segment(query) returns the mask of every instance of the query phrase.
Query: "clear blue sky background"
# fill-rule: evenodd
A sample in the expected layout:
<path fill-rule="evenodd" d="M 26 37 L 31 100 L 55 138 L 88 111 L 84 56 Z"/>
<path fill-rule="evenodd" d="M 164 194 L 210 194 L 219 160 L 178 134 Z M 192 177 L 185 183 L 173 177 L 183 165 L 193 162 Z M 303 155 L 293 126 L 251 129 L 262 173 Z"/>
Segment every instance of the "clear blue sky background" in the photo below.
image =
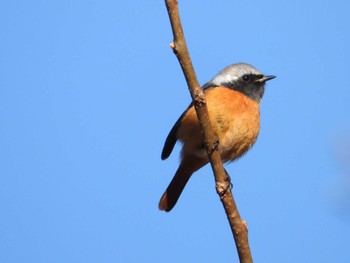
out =
<path fill-rule="evenodd" d="M 0 262 L 234 262 L 238 261 L 231 233 L 220 202 L 215 192 L 214 182 L 210 167 L 204 168 L 193 176 L 176 208 L 169 214 L 157 210 L 158 200 L 171 179 L 178 165 L 179 145 L 169 159 L 161 162 L 160 155 L 164 140 L 173 124 L 191 100 L 180 67 L 169 46 L 172 36 L 164 1 L 1 1 L 0 9 Z M 266 74 L 276 74 L 278 78 L 268 83 L 261 107 L 261 134 L 255 146 L 243 159 L 228 166 L 234 185 L 233 191 L 242 216 L 248 222 L 250 243 L 255 262 L 349 262 L 350 226 L 350 169 L 349 165 L 350 127 L 350 30 L 349 2 L 344 0 L 322 1 L 180 1 L 180 10 L 188 44 L 199 81 L 203 84 L 226 65 L 240 61 L 251 63 Z"/>

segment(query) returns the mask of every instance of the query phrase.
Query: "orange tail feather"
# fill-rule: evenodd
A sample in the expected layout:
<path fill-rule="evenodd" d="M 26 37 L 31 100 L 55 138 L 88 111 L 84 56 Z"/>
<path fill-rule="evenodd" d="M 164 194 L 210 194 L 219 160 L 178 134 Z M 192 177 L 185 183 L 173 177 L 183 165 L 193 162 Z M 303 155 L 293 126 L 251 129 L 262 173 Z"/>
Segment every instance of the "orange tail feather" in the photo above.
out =
<path fill-rule="evenodd" d="M 189 158 L 191 159 L 184 158 L 174 176 L 172 180 L 164 193 L 161 198 L 158 205 L 159 209 L 167 212 L 171 211 L 177 202 L 181 194 L 192 174 L 207 163 L 206 161 L 196 158 Z"/>

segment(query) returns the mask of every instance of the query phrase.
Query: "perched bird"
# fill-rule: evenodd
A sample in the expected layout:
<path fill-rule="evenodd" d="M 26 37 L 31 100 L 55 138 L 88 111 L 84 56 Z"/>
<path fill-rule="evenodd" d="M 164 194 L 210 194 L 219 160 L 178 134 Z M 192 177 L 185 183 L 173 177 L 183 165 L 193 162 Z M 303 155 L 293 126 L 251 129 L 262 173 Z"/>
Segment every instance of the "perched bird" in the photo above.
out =
<path fill-rule="evenodd" d="M 251 65 L 243 63 L 228 65 L 212 79 L 202 87 L 205 93 L 210 121 L 219 139 L 218 151 L 221 155 L 223 162 L 230 162 L 235 160 L 243 155 L 253 146 L 258 136 L 260 128 L 260 102 L 264 93 L 265 82 L 276 77 L 274 75 L 267 76 L 263 74 Z M 166 139 L 164 147 L 161 156 L 162 160 L 168 158 L 172 151 L 177 140 L 180 140 L 183 144 L 181 155 L 181 162 L 172 180 L 160 200 L 159 205 L 159 209 L 169 212 L 175 205 L 186 184 L 193 173 L 208 163 L 208 157 L 204 146 L 200 129 L 196 113 L 192 102 L 175 123 Z"/>

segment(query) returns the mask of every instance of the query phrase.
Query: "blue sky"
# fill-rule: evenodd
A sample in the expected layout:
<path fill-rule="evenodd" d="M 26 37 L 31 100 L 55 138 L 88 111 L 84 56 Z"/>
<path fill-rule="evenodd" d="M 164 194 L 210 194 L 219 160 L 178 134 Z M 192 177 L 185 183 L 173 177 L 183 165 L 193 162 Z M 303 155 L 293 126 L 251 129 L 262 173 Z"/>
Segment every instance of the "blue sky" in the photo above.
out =
<path fill-rule="evenodd" d="M 0 151 L 0 262 L 217 262 L 219 253 L 221 262 L 237 262 L 237 255 L 226 218 L 215 191 L 211 167 L 205 167 L 193 176 L 175 209 L 170 213 L 160 212 L 157 207 L 159 198 L 170 181 L 178 165 L 179 144 L 167 161 L 160 161 L 160 155 L 164 141 L 171 127 L 191 100 L 178 63 L 169 46 L 172 36 L 164 1 L 3 1 L 0 5 Z M 261 106 L 261 132 L 257 143 L 245 157 L 227 167 L 234 184 L 233 192 L 242 217 L 247 220 L 252 253 L 255 262 L 347 262 L 350 239 L 350 85 L 348 80 L 350 65 L 349 4 L 346 0 L 324 1 L 266 1 L 180 1 L 180 11 L 189 49 L 200 83 L 205 83 L 226 65 L 240 61 L 253 64 L 262 72 L 279 76 L 268 84 Z"/>

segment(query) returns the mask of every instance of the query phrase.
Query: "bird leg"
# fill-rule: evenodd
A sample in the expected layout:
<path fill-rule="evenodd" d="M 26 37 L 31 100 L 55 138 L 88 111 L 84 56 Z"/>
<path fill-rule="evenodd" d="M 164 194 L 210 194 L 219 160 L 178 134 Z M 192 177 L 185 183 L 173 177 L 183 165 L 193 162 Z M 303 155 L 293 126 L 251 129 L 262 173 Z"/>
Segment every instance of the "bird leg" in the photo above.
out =
<path fill-rule="evenodd" d="M 225 170 L 226 176 L 225 181 L 228 182 L 226 187 L 222 189 L 224 190 L 220 191 L 219 196 L 220 194 L 220 198 L 223 198 L 229 189 L 232 190 L 233 186 L 233 184 L 232 184 L 230 176 L 226 170 L 225 168 Z"/>
<path fill-rule="evenodd" d="M 216 149 L 217 151 L 219 144 L 219 140 L 217 137 L 216 140 L 213 145 L 211 149 L 210 148 L 209 152 L 210 157 Z"/>

